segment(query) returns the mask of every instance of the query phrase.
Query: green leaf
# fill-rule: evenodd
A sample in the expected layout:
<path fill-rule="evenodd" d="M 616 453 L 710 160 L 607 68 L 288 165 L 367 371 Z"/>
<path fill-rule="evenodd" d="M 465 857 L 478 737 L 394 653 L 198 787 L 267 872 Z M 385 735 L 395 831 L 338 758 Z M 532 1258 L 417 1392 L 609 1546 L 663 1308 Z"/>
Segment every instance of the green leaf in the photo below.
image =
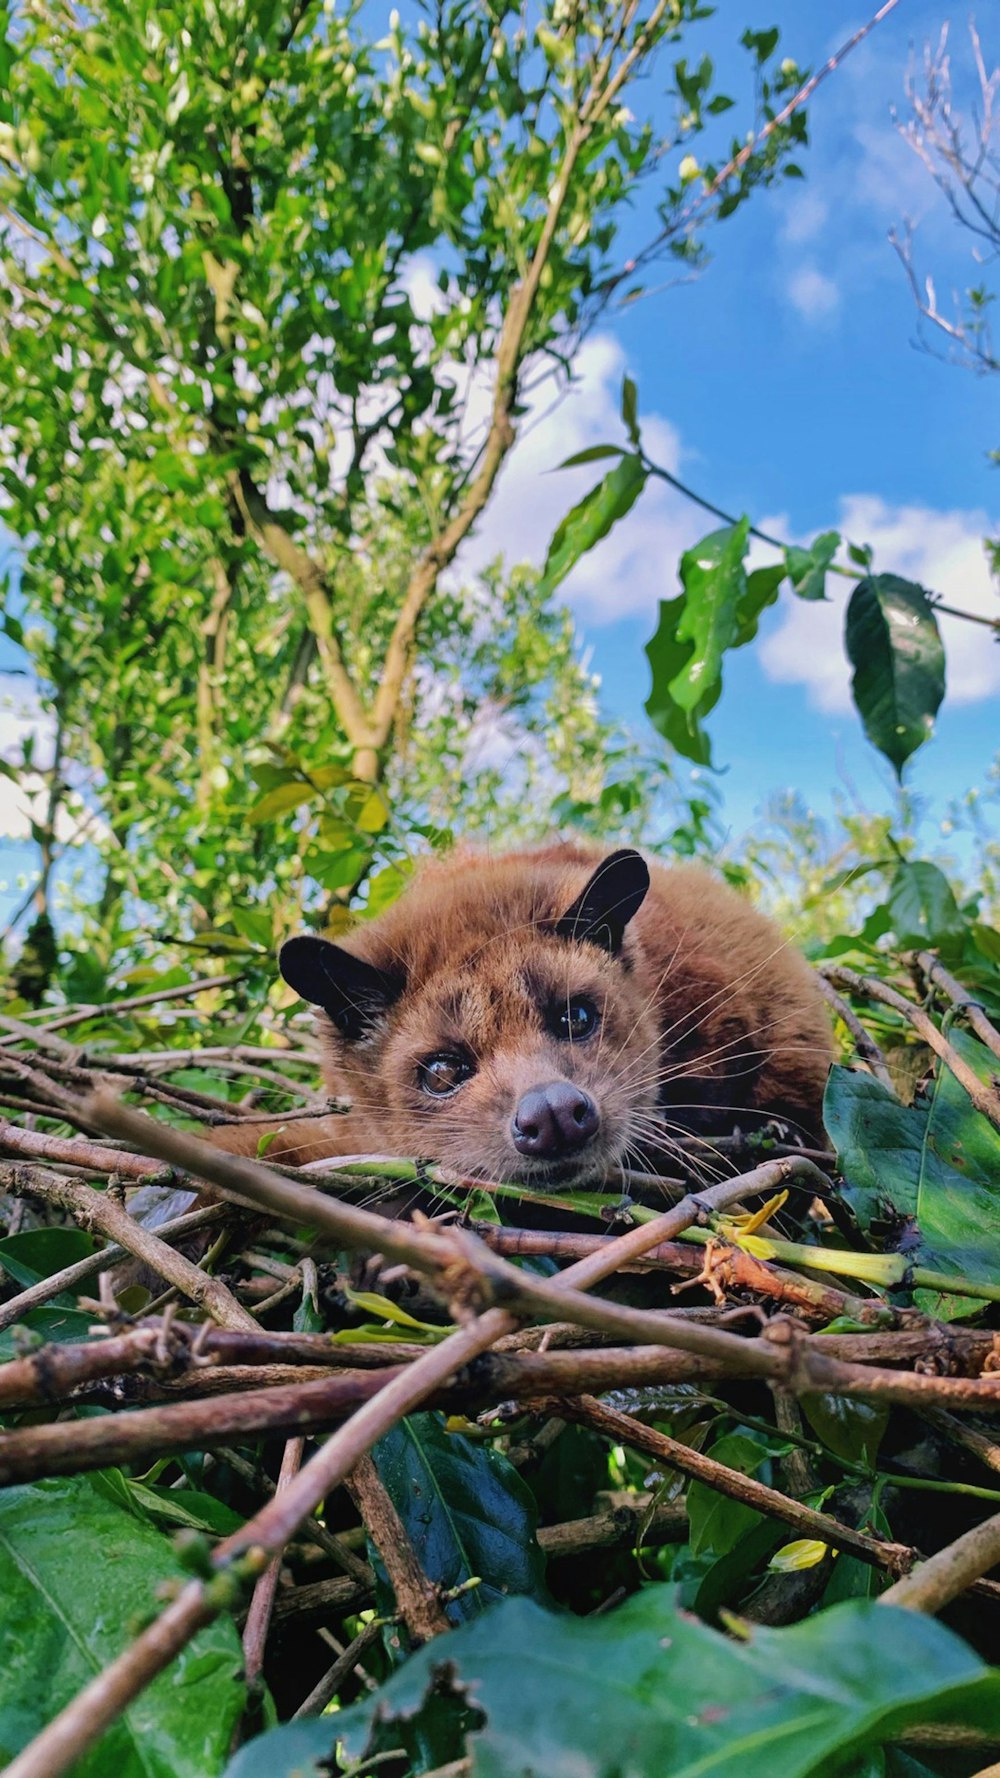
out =
<path fill-rule="evenodd" d="M 541 588 L 544 597 L 548 597 L 581 558 L 606 536 L 614 524 L 627 514 L 645 485 L 648 474 L 639 455 L 631 453 L 622 456 L 619 462 L 561 521 L 551 541 L 542 575 Z"/>
<path fill-rule="evenodd" d="M 0 1240 L 0 1269 L 22 1287 L 27 1287 L 89 1257 L 98 1250 L 97 1243 L 82 1229 L 41 1228 L 22 1232 Z M 52 1299 L 55 1306 L 76 1308 L 76 1298 L 71 1293 Z"/>
<path fill-rule="evenodd" d="M 704 1483 L 692 1481 L 687 1494 L 691 1549 L 695 1557 L 708 1552 L 718 1556 L 728 1554 L 761 1520 L 761 1514 L 745 1504 L 722 1494 Z M 731 1433 L 716 1441 L 709 1453 L 713 1459 L 743 1475 L 755 1476 L 768 1461 L 769 1454 L 760 1442 L 743 1433 Z"/>
<path fill-rule="evenodd" d="M 450 1705 L 457 1728 L 471 1701 L 480 1718 L 468 1736 L 472 1778 L 725 1778 L 825 1778 L 853 1756 L 884 1746 L 917 1721 L 971 1726 L 992 1733 L 1000 1726 L 1000 1673 L 986 1665 L 951 1632 L 921 1614 L 854 1599 L 783 1630 L 747 1625 L 744 1639 L 725 1636 L 678 1610 L 667 1587 L 652 1585 L 599 1618 L 551 1617 L 528 1599 L 511 1600 L 413 1656 L 373 1698 L 331 1717 L 274 1731 L 240 1750 L 224 1778 L 312 1778 L 340 1740 L 345 1764 L 364 1761 L 392 1747 L 412 1749 L 421 1724 Z"/>
<path fill-rule="evenodd" d="M 710 766 L 712 762 L 710 739 L 701 726 L 698 713 L 684 708 L 673 696 L 670 687 L 692 657 L 690 646 L 679 638 L 678 630 L 686 610 L 686 595 L 682 594 L 673 600 L 660 602 L 657 630 L 645 649 L 652 673 L 652 688 L 644 706 L 652 724 L 677 752 L 701 765 Z M 713 706 L 715 698 L 702 714 Z"/>
<path fill-rule="evenodd" d="M 45 1481 L 0 1492 L 0 1591 L 5 1602 L 0 1627 L 0 1757 L 5 1763 L 134 1639 L 136 1613 L 157 1610 L 157 1587 L 187 1578 L 162 1534 L 121 1508 L 87 1477 Z M 123 1716 L 72 1769 L 75 1778 L 202 1778 L 221 1769 L 244 1702 L 239 1639 L 230 1620 L 220 1619 L 203 1630 L 160 1677 L 132 1700 Z"/>
<path fill-rule="evenodd" d="M 252 826 L 260 825 L 315 798 L 318 792 L 313 784 L 296 779 L 290 782 L 277 785 L 269 791 L 249 810 L 247 818 Z"/>
<path fill-rule="evenodd" d="M 622 457 L 627 454 L 621 446 L 608 444 L 606 445 L 594 445 L 578 452 L 566 459 L 557 466 L 561 469 L 578 466 L 612 457 Z"/>
<path fill-rule="evenodd" d="M 155 1520 L 161 1520 L 168 1524 L 204 1531 L 215 1536 L 223 1537 L 240 1528 L 245 1520 L 223 1502 L 201 1490 L 176 1488 L 140 1482 L 130 1478 L 124 1478 L 124 1484 L 132 1500 Z"/>
<path fill-rule="evenodd" d="M 893 574 L 866 577 L 854 590 L 848 606 L 845 633 L 846 648 L 853 667 L 852 693 L 869 739 L 890 760 L 900 778 L 906 761 L 929 736 L 945 690 L 945 658 L 935 615 L 925 588 Z"/>
<path fill-rule="evenodd" d="M 892 922 L 892 929 L 899 945 L 916 947 L 945 946 L 964 935 L 965 923 L 949 883 L 940 869 L 931 862 L 918 860 L 899 864 L 893 876 L 886 903 Z"/>
<path fill-rule="evenodd" d="M 446 1612 L 453 1624 L 481 1615 L 489 1603 L 505 1595 L 518 1592 L 545 1601 L 544 1560 L 535 1536 L 535 1503 L 514 1467 L 493 1448 L 446 1431 L 440 1415 L 422 1412 L 407 1418 L 373 1448 L 373 1456 L 381 1477 L 405 1525 L 424 1573 L 438 1586 L 450 1590 L 477 1576 L 482 1584 L 447 1604 Z"/>
<path fill-rule="evenodd" d="M 638 450 L 640 444 L 640 436 L 638 424 L 638 398 L 636 384 L 630 376 L 625 375 L 622 386 L 621 409 L 621 416 L 628 432 L 631 444 Z"/>
<path fill-rule="evenodd" d="M 906 1252 L 916 1264 L 989 1283 L 1000 1273 L 1000 1134 L 983 1114 L 975 1110 L 964 1088 L 943 1064 L 938 1064 L 930 1103 L 906 1107 L 873 1077 L 835 1066 L 831 1071 L 824 1104 L 824 1123 L 838 1151 L 838 1163 L 845 1177 L 845 1194 L 866 1233 L 887 1223 L 898 1238 L 905 1231 Z M 950 1320 L 976 1313 L 982 1306 L 976 1299 L 922 1289 L 915 1292 L 915 1303 L 924 1311 Z M 981 1043 L 956 1027 L 950 1041 L 981 1079 L 988 1081 L 996 1071 L 996 1060 Z"/>
<path fill-rule="evenodd" d="M 764 570 L 751 589 L 743 568 L 750 523 L 745 516 L 737 524 L 711 533 L 681 558 L 680 573 L 685 592 L 677 599 L 661 602 L 658 628 L 646 649 L 654 680 L 645 707 L 655 727 L 681 754 L 702 764 L 711 764 L 710 743 L 700 724 L 721 696 L 723 653 L 755 634 L 758 611 L 776 595 L 778 582 L 772 570 Z"/>
<path fill-rule="evenodd" d="M 825 597 L 825 578 L 828 567 L 833 560 L 841 543 L 841 535 L 835 531 L 829 531 L 818 536 L 807 550 L 794 546 L 787 546 L 785 553 L 786 570 L 793 589 L 799 597 L 811 601 L 820 600 Z"/>

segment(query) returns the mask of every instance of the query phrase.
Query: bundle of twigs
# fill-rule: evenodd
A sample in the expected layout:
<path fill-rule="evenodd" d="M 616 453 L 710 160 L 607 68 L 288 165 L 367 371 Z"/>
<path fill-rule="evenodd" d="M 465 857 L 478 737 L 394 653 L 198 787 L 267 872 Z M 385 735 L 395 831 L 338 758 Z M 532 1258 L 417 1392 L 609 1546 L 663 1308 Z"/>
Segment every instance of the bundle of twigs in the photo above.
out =
<path fill-rule="evenodd" d="M 805 1503 L 794 1486 L 770 1486 L 651 1426 L 658 1391 L 684 1383 L 712 1395 L 753 1384 L 771 1391 L 778 1423 L 805 1460 L 810 1448 L 793 1401 L 821 1394 L 914 1412 L 986 1469 L 1000 1470 L 1000 1444 L 964 1419 L 1000 1410 L 997 1337 L 989 1326 L 944 1324 L 892 1301 L 892 1288 L 907 1284 L 905 1257 L 871 1288 L 860 1266 L 848 1290 L 835 1283 L 816 1246 L 743 1237 L 738 1216 L 792 1186 L 803 1202 L 836 1203 L 835 1155 L 771 1144 L 755 1157 L 739 1137 L 711 1148 L 734 1172 L 705 1184 L 705 1145 L 678 1149 L 680 1181 L 656 1183 L 667 1209 L 641 1204 L 651 1181 L 625 1177 L 607 1201 L 626 1200 L 611 1233 L 511 1227 L 462 1214 L 463 1185 L 422 1164 L 365 1159 L 301 1173 L 210 1149 L 193 1130 L 232 1119 L 275 1121 L 258 1096 L 283 1094 L 282 1117 L 328 1115 L 330 1103 L 313 1089 L 315 1054 L 293 1027 L 264 1032 L 265 1043 L 134 1050 L 108 1048 L 107 1008 L 78 1008 L 0 1027 L 0 1167 L 8 1230 L 72 1221 L 95 1237 L 94 1254 L 26 1287 L 7 1280 L 0 1330 L 21 1327 L 33 1311 L 71 1293 L 93 1319 L 89 1338 L 45 1344 L 26 1332 L 0 1370 L 0 1486 L 208 1452 L 246 1481 L 248 1508 L 242 1528 L 214 1543 L 200 1572 L 8 1768 L 9 1778 L 52 1778 L 69 1767 L 213 1615 L 242 1610 L 247 1674 L 260 1674 L 274 1627 L 325 1621 L 334 1659 L 296 1704 L 303 1713 L 319 1708 L 363 1670 L 372 1624 L 339 1643 L 327 1626 L 372 1604 L 375 1584 L 365 1542 L 382 1558 L 400 1620 L 415 1643 L 447 1630 L 446 1602 L 425 1574 L 368 1452 L 377 1440 L 417 1407 L 436 1407 L 537 1449 L 569 1422 L 589 1427 L 683 1481 L 695 1481 L 893 1577 L 893 1600 L 934 1612 L 967 1589 L 1000 1605 L 1000 1584 L 983 1578 L 1000 1559 L 1000 1494 L 959 1481 L 964 1500 L 980 1503 L 973 1526 L 932 1555 Z M 887 1061 L 846 996 L 890 1008 L 965 1086 L 976 1108 L 1000 1129 L 1000 1088 L 971 1071 L 924 1004 L 883 983 L 829 966 L 825 988 L 866 1069 L 888 1083 Z M 684 1498 L 652 1490 L 599 1501 L 585 1518 L 543 1527 L 539 1541 L 556 1557 L 684 1538 Z M 932 955 L 918 968 L 999 1059 L 1000 1034 Z M 443 1213 L 398 1220 L 369 1206 L 389 1184 L 411 1188 Z M 406 1312 L 378 1338 L 351 1336 L 365 1313 L 397 1301 L 433 1304 L 430 1321 Z M 114 1016 L 223 987 L 226 977 L 117 1002 Z M 252 1090 L 237 1103 L 177 1079 L 195 1066 Z M 307 1303 L 334 1331 L 290 1329 L 289 1310 Z M 128 1256 L 159 1282 L 130 1296 Z M 595 1285 L 640 1280 L 639 1306 Z M 516 1262 L 544 1256 L 562 1268 L 546 1278 Z M 341 1487 L 352 1505 L 331 1516 L 328 1504 Z M 383 1299 L 351 1289 L 375 1276 Z M 283 1450 L 276 1481 L 264 1458 Z M 86 1404 L 107 1410 L 95 1418 L 75 1415 Z M 147 1216 L 159 1190 L 162 1221 Z"/>

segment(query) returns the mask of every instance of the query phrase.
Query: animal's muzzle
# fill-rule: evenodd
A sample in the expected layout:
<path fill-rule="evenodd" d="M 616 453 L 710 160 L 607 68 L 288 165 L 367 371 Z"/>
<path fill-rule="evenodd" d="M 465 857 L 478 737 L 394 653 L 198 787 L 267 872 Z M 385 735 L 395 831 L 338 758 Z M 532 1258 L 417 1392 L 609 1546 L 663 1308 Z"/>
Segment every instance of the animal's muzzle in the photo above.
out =
<path fill-rule="evenodd" d="M 544 1160 L 552 1160 L 580 1150 L 592 1141 L 600 1128 L 600 1115 L 597 1105 L 585 1090 L 567 1081 L 556 1081 L 527 1091 L 519 1101 L 511 1125 L 512 1140 L 518 1152 L 528 1157 Z"/>

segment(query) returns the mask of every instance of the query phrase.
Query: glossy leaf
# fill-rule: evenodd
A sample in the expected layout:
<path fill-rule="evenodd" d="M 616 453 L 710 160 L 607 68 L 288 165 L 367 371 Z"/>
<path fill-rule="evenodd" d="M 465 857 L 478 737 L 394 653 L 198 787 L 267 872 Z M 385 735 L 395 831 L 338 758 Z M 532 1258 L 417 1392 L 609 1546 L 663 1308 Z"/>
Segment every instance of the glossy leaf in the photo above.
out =
<path fill-rule="evenodd" d="M 536 1539 L 534 1500 L 514 1468 L 497 1450 L 446 1431 L 439 1415 L 422 1413 L 407 1418 L 373 1448 L 373 1459 L 407 1530 L 422 1568 L 432 1582 L 449 1591 L 476 1576 L 482 1584 L 448 1603 L 446 1613 L 454 1624 L 480 1615 L 492 1601 L 514 1592 L 545 1601 L 544 1560 Z"/>
<path fill-rule="evenodd" d="M 89 1479 L 73 1478 L 41 1482 L 0 1492 L 0 1591 L 4 1600 L 0 1623 L 0 1759 L 7 1760 L 134 1639 L 136 1615 L 157 1609 L 157 1586 L 185 1577 L 165 1537 L 123 1509 Z M 133 1699 L 123 1717 L 72 1769 L 75 1778 L 206 1778 L 222 1769 L 244 1700 L 239 1639 L 231 1622 L 221 1618 L 200 1632 L 167 1671 Z"/>
<path fill-rule="evenodd" d="M 748 1628 L 745 1640 L 724 1636 L 676 1609 L 669 1588 L 653 1585 L 599 1619 L 552 1618 L 528 1600 L 512 1600 L 416 1654 L 372 1700 L 328 1718 L 275 1731 L 240 1751 L 225 1778 L 312 1778 L 339 1739 L 347 1765 L 393 1747 L 410 1747 L 419 1724 L 431 1710 L 474 1711 L 483 1719 L 469 1734 L 470 1778 L 665 1778 L 826 1778 L 850 1759 L 895 1740 L 910 1723 L 947 1723 L 1000 1731 L 1000 1673 L 987 1667 L 947 1629 L 923 1615 L 861 1601 L 848 1602 L 786 1629 Z"/>
<path fill-rule="evenodd" d="M 865 578 L 853 591 L 847 610 L 844 642 L 853 668 L 852 693 L 869 739 L 891 761 L 898 775 L 913 752 L 929 737 L 945 690 L 945 660 L 936 618 L 926 591 L 921 586 L 889 573 Z"/>
<path fill-rule="evenodd" d="M 546 595 L 551 594 L 581 558 L 608 534 L 614 524 L 624 517 L 635 503 L 646 482 L 647 472 L 640 457 L 634 453 L 623 455 L 616 465 L 562 520 L 551 540 L 542 576 L 542 585 Z"/>
<path fill-rule="evenodd" d="M 837 1149 L 847 1197 L 865 1231 L 889 1227 L 892 1239 L 916 1262 L 931 1269 L 956 1272 L 978 1281 L 994 1282 L 1000 1270 L 1000 1133 L 973 1106 L 964 1088 L 943 1064 L 938 1064 L 930 1102 L 907 1107 L 871 1076 L 836 1067 L 831 1071 L 824 1107 L 824 1122 Z M 925 1311 L 951 1320 L 980 1312 L 981 1303 L 966 1297 L 918 1289 L 914 1300 Z M 983 1081 L 992 1079 L 997 1063 L 985 1046 L 955 1027 L 949 1040 Z"/>
<path fill-rule="evenodd" d="M 743 518 L 737 524 L 711 533 L 681 558 L 680 573 L 685 592 L 676 599 L 661 602 L 658 629 L 645 650 L 652 670 L 652 686 L 645 708 L 656 728 L 681 754 L 702 764 L 711 764 L 710 742 L 700 726 L 721 695 L 723 657 L 727 650 L 753 638 L 760 610 L 775 598 L 781 575 L 769 567 L 748 579 L 744 567 L 750 520 Z"/>

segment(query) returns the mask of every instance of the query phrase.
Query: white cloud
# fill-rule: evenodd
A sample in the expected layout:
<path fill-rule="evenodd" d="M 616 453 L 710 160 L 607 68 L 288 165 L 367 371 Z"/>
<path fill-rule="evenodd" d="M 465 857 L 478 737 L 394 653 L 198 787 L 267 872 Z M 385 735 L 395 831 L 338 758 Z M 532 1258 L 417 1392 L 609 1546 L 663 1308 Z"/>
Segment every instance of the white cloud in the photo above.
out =
<path fill-rule="evenodd" d="M 872 494 L 855 494 L 842 499 L 838 526 L 848 538 L 874 547 L 876 571 L 892 572 L 917 582 L 960 609 L 992 618 L 1000 615 L 1000 603 L 988 570 L 982 539 L 992 526 L 986 512 L 962 510 L 942 511 L 919 505 L 895 506 Z M 834 715 L 851 709 L 850 672 L 842 641 L 844 610 L 851 591 L 850 583 L 831 576 L 826 584 L 830 602 L 812 603 L 786 598 L 779 627 L 764 638 L 759 655 L 766 675 L 775 683 L 804 685 L 813 705 Z M 975 703 L 1000 693 L 1000 650 L 981 627 L 943 614 L 939 619 L 946 654 L 948 699 L 956 703 Z M 780 521 L 768 521 L 762 528 L 770 529 Z"/>
<path fill-rule="evenodd" d="M 781 234 L 783 239 L 792 244 L 801 244 L 814 239 L 824 231 L 829 217 L 829 205 L 816 191 L 805 191 L 801 195 L 786 201 L 781 222 Z"/>
<path fill-rule="evenodd" d="M 610 335 L 594 334 L 579 354 L 577 379 L 559 400 L 551 380 L 535 390 L 522 430 L 479 529 L 462 550 L 457 569 L 474 570 L 502 554 L 509 563 L 527 560 L 541 566 L 559 519 L 614 465 L 610 459 L 559 472 L 563 460 L 594 444 L 626 442 L 618 408 L 626 355 Z M 651 480 L 626 518 L 577 566 L 558 593 L 590 623 L 609 623 L 623 616 L 654 612 L 658 600 L 677 591 L 676 570 L 680 555 L 710 527 L 710 521 L 664 483 Z M 656 413 L 641 415 L 643 441 L 649 456 L 673 474 L 678 472 L 683 452 L 677 428 Z M 481 398 L 485 417 L 487 392 Z"/>
<path fill-rule="evenodd" d="M 835 313 L 840 303 L 840 293 L 835 281 L 811 265 L 803 265 L 793 272 L 788 282 L 787 293 L 790 301 L 799 314 L 811 321 L 825 320 Z"/>

